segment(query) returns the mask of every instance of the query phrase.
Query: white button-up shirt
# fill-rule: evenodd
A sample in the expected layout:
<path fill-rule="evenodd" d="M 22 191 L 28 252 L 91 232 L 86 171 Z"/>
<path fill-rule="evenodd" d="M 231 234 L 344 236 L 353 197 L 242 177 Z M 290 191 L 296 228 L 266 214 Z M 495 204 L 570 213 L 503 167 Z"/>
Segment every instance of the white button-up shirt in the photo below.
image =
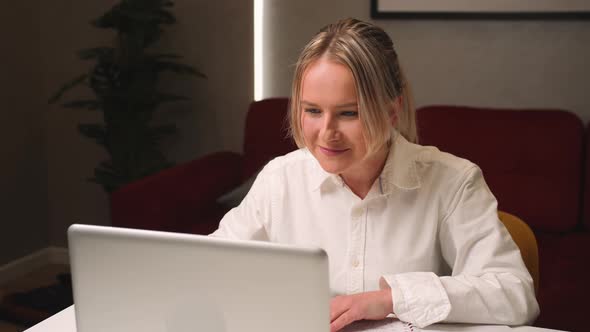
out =
<path fill-rule="evenodd" d="M 473 163 L 432 148 L 409 143 L 402 135 L 395 135 L 384 169 L 365 198 L 361 199 L 348 188 L 339 176 L 325 172 L 307 149 L 301 149 L 275 159 L 266 165 L 241 204 L 226 214 L 214 236 L 238 239 L 260 240 L 324 248 L 329 257 L 330 285 L 334 295 L 351 294 L 391 287 L 394 314 L 400 319 L 422 327 L 441 321 L 518 325 L 532 322 L 539 312 L 531 277 L 524 264 L 518 249 L 497 215 L 497 202 L 483 179 L 481 170 Z"/>

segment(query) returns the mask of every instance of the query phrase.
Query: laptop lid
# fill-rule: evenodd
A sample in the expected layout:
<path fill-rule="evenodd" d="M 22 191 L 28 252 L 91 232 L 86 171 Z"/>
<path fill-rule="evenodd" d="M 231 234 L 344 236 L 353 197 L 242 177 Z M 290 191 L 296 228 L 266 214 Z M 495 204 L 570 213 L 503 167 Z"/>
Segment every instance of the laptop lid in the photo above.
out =
<path fill-rule="evenodd" d="M 196 331 L 219 332 L 285 332 L 318 331 L 325 332 L 329 330 L 329 302 L 330 298 L 327 255 L 320 249 L 305 248 L 262 242 L 229 240 L 195 235 L 75 224 L 68 229 L 68 236 L 77 326 L 77 332 L 128 332 L 132 331 L 151 332 L 162 331 L 181 332 Z"/>

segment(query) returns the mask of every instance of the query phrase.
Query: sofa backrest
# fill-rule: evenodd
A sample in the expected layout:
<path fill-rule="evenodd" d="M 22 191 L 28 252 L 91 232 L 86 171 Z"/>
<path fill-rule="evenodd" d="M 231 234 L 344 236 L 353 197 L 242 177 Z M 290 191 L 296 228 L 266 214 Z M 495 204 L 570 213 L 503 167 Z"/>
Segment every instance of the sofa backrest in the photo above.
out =
<path fill-rule="evenodd" d="M 251 103 L 247 115 L 244 136 L 244 157 L 243 180 L 248 179 L 257 172 L 269 161 L 275 157 L 285 154 L 296 149 L 296 146 L 293 141 L 288 135 L 288 123 L 286 118 L 288 113 L 289 102 L 289 98 L 271 98 Z"/>
<path fill-rule="evenodd" d="M 580 221 L 584 129 L 582 121 L 575 114 L 558 110 L 515 110 L 446 106 L 429 106 L 417 110 L 420 145 L 435 145 L 441 150 L 470 160 L 479 165 L 490 188 L 498 200 L 500 209 L 519 216 L 534 229 L 545 231 L 569 231 Z"/>

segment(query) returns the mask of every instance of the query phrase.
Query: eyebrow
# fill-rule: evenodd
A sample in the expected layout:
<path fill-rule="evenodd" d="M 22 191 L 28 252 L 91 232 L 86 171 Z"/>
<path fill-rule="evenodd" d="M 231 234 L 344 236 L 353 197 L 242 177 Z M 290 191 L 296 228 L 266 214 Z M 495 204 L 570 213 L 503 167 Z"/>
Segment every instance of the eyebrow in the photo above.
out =
<path fill-rule="evenodd" d="M 353 107 L 357 107 L 358 105 L 356 101 L 352 102 L 350 102 L 334 106 L 336 107 L 334 108 L 338 108 Z M 301 100 L 301 104 L 305 104 L 305 105 L 314 107 L 318 107 L 318 105 L 314 103 L 303 100 L 302 102 Z"/>

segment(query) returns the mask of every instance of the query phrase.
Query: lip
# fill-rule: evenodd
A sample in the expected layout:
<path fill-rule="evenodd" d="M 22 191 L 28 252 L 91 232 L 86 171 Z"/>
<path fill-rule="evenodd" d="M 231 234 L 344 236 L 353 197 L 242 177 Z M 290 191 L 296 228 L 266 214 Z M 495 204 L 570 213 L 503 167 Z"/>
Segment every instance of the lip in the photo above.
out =
<path fill-rule="evenodd" d="M 324 154 L 328 156 L 337 156 L 342 154 L 346 152 L 351 149 L 332 149 L 319 146 L 320 151 Z"/>

